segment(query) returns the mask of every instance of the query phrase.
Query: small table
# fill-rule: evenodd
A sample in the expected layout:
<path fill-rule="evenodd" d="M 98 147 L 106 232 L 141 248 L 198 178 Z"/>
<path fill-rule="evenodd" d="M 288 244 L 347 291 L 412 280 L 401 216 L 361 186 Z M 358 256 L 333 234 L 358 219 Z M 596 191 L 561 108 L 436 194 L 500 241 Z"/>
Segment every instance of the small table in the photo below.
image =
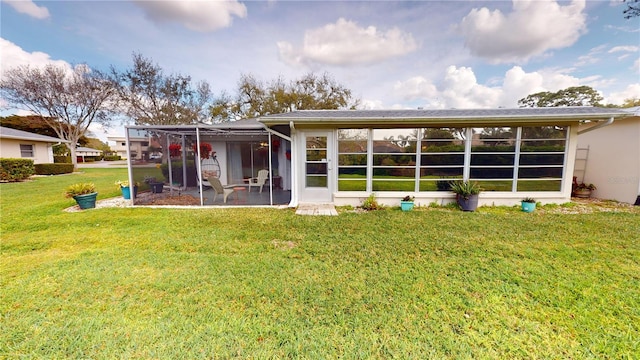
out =
<path fill-rule="evenodd" d="M 234 192 L 236 193 L 235 204 L 244 203 L 246 204 L 247 202 L 247 191 L 246 187 L 242 186 L 235 186 L 237 187 L 233 187 Z M 243 197 L 245 199 L 241 199 L 240 193 L 244 194 Z"/>

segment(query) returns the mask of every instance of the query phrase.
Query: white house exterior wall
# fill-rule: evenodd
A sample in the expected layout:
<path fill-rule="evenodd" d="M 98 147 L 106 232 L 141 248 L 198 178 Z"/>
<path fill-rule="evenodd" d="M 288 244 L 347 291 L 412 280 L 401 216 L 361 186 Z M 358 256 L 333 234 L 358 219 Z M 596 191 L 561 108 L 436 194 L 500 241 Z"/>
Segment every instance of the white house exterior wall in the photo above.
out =
<path fill-rule="evenodd" d="M 579 147 L 584 148 L 589 147 L 588 157 L 583 182 L 596 184 L 597 188 L 594 193 L 595 198 L 608 199 L 634 204 L 639 191 L 640 177 L 640 117 L 636 116 L 617 120 L 611 125 L 579 135 L 578 139 Z"/>
<path fill-rule="evenodd" d="M 52 144 L 43 142 L 38 142 L 27 140 L 22 140 L 8 139 L 4 138 L 1 142 L 0 149 L 0 157 L 7 158 L 23 158 L 20 149 L 20 145 L 33 145 L 34 156 L 25 159 L 32 159 L 35 164 L 50 163 L 54 163 L 53 155 Z"/>

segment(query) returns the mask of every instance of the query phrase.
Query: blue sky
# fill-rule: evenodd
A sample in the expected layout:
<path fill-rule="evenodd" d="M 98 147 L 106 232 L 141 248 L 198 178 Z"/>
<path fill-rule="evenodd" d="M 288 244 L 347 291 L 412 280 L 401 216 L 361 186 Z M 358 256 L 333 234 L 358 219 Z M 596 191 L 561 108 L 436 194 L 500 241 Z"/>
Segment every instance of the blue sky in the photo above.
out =
<path fill-rule="evenodd" d="M 625 98 L 640 97 L 640 18 L 625 20 L 622 13 L 624 7 L 619 0 L 603 1 L 557 1 L 535 0 L 501 1 L 204 1 L 21 1 L 1 1 L 0 71 L 22 64 L 38 66 L 50 61 L 70 67 L 81 62 L 98 69 L 131 67 L 131 53 L 138 52 L 152 59 L 168 72 L 175 72 L 209 82 L 217 95 L 224 91 L 232 93 L 241 74 L 252 74 L 265 82 L 281 76 L 289 81 L 309 72 L 327 72 L 361 99 L 362 107 L 373 109 L 408 108 L 463 108 L 516 107 L 518 99 L 539 91 L 554 91 L 571 86 L 588 85 L 600 91 L 608 103 L 620 104 Z M 108 130 L 93 128 L 94 133 L 104 140 L 106 134 L 122 134 L 121 125 Z"/>

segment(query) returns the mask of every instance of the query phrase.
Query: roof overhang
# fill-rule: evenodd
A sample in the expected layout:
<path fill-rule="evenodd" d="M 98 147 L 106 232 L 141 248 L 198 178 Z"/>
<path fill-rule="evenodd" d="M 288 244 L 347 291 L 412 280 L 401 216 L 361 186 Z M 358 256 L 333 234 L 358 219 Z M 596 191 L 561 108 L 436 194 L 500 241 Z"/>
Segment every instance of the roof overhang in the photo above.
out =
<path fill-rule="evenodd" d="M 200 134 L 200 136 L 237 136 L 265 135 L 268 133 L 265 125 L 253 119 L 248 119 L 209 125 L 207 124 L 185 125 L 136 125 L 126 126 L 125 129 L 130 129 L 177 135 L 193 135 Z"/>
<path fill-rule="evenodd" d="M 268 126 L 291 124 L 292 121 L 296 126 L 321 127 L 362 127 L 367 126 L 383 128 L 396 127 L 428 126 L 449 127 L 471 127 L 533 125 L 568 125 L 574 123 L 587 121 L 596 122 L 629 116 L 629 113 L 616 109 L 588 107 L 560 107 L 552 108 L 487 109 L 465 110 L 452 109 L 446 110 L 317 110 L 299 111 L 262 117 L 258 120 Z"/>

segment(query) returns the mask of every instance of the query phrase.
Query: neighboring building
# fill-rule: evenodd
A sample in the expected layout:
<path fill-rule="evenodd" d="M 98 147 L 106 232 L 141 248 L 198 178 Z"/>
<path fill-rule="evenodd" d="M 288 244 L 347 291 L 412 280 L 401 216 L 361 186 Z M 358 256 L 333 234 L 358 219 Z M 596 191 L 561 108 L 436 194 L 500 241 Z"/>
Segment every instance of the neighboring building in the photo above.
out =
<path fill-rule="evenodd" d="M 76 150 L 76 155 L 78 159 L 78 162 L 85 162 L 86 158 L 94 158 L 102 156 L 103 151 L 101 150 L 85 147 L 77 147 Z"/>
<path fill-rule="evenodd" d="M 152 159 L 159 153 L 150 152 L 150 147 L 153 149 L 160 149 L 161 147 L 156 138 L 149 136 L 140 136 L 137 132 L 129 137 L 129 145 L 131 153 L 131 158 L 135 160 L 147 160 Z M 127 151 L 127 137 L 108 137 L 108 140 L 114 143 L 111 147 L 121 158 L 126 159 L 128 158 Z"/>
<path fill-rule="evenodd" d="M 23 158 L 32 159 L 35 164 L 50 163 L 54 163 L 53 150 L 53 145 L 61 143 L 68 143 L 68 141 L 48 136 L 28 132 L 5 127 L 0 127 L 0 157 L 5 158 Z"/>
<path fill-rule="evenodd" d="M 587 126 L 581 127 L 578 133 L 578 147 L 576 161 L 576 168 L 574 174 L 578 182 L 593 183 L 597 188 L 593 196 L 598 198 L 616 200 L 622 202 L 640 204 L 640 107 L 624 109 L 632 115 L 626 118 L 616 119 L 610 124 L 591 129 Z"/>
<path fill-rule="evenodd" d="M 174 185 L 176 178 L 187 178 L 178 184 L 183 190 L 197 186 L 195 173 L 190 174 L 188 168 L 196 144 L 209 143 L 215 152 L 222 184 L 241 184 L 262 169 L 269 169 L 270 181 L 289 192 L 288 206 L 296 206 L 300 203 L 327 203 L 356 206 L 373 193 L 381 204 L 397 206 L 401 198 L 407 195 L 415 196 L 416 203 L 423 206 L 433 203 L 445 204 L 456 200 L 449 188 L 451 180 L 467 180 L 477 182 L 484 189 L 479 198 L 480 205 L 516 205 L 525 197 L 533 197 L 543 203 L 563 203 L 571 200 L 571 191 L 580 122 L 598 123 L 624 118 L 630 114 L 617 109 L 582 107 L 541 108 L 458 110 L 321 110 L 298 111 L 215 125 L 127 126 L 132 151 L 137 147 L 135 135 L 144 134 L 162 137 L 177 165 L 183 168 L 171 170 Z M 130 179 L 139 170 L 138 178 L 148 169 L 141 164 L 139 168 L 130 162 Z M 274 200 L 266 199 L 265 204 L 275 204 Z M 173 154 L 172 146 L 182 153 Z M 201 191 L 201 205 L 206 200 Z"/>

